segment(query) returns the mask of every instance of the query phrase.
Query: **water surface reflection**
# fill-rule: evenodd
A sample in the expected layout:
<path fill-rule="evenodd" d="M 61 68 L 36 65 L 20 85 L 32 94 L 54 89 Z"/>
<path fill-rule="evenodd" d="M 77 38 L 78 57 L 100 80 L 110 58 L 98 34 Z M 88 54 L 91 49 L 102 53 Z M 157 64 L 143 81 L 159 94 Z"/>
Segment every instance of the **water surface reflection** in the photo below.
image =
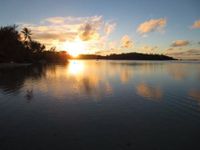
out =
<path fill-rule="evenodd" d="M 153 100 L 157 100 L 162 98 L 163 94 L 161 93 L 163 93 L 160 87 L 157 86 L 153 87 L 144 83 L 140 83 L 142 84 L 139 84 L 136 88 L 137 93 L 142 96 L 145 97 L 149 98 Z"/>
<path fill-rule="evenodd" d="M 89 60 L 85 61 L 81 60 L 71 60 L 68 64 L 60 65 L 31 66 L 14 68 L 0 68 L 0 149 L 44 149 L 75 149 L 79 150 L 84 148 L 97 150 L 108 149 L 147 149 L 151 150 L 158 149 L 166 150 L 189 149 L 194 148 L 199 149 L 198 140 L 200 137 L 200 98 L 199 69 L 200 63 L 196 62 L 180 62 L 176 61 L 172 62 L 146 61 L 119 61 Z"/>
<path fill-rule="evenodd" d="M 30 79 L 35 80 L 37 80 L 44 76 L 46 72 L 45 66 L 25 66 L 21 67 L 16 67 L 4 68 L 0 68 L 0 88 L 3 92 L 14 93 L 18 92 L 23 86 L 26 80 Z"/>
<path fill-rule="evenodd" d="M 191 91 L 190 89 L 188 93 L 189 95 L 190 96 L 194 99 L 198 101 L 200 105 L 200 90 L 195 89 L 191 89 Z"/>

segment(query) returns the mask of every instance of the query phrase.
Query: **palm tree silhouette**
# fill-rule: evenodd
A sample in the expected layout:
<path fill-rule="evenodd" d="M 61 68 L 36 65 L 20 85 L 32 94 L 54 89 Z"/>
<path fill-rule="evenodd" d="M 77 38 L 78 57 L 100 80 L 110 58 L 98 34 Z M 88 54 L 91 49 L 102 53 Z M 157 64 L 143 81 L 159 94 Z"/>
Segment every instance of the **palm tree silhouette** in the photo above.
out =
<path fill-rule="evenodd" d="M 30 29 L 29 29 L 25 27 L 24 27 L 21 32 L 23 33 L 24 37 L 24 41 L 26 41 L 28 39 L 30 42 L 32 40 L 31 37 L 32 34 Z"/>

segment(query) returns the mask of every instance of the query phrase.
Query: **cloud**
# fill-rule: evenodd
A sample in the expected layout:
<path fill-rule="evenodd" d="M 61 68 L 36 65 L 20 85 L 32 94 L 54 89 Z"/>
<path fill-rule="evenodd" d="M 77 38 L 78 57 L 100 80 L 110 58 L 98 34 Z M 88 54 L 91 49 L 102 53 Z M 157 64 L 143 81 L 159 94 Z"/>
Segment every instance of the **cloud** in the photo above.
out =
<path fill-rule="evenodd" d="M 58 17 L 52 17 L 43 19 L 41 22 L 43 24 L 53 24 L 55 25 L 60 24 L 64 24 L 71 25 L 83 23 L 90 22 L 95 22 L 101 20 L 103 20 L 103 17 L 102 16 L 98 16 L 84 17 L 74 17 L 72 16 L 62 17 L 56 16 Z"/>
<path fill-rule="evenodd" d="M 166 51 L 174 51 L 176 49 L 171 47 L 165 50 Z"/>
<path fill-rule="evenodd" d="M 48 22 L 52 24 L 63 24 L 65 22 L 66 18 L 62 17 L 50 17 L 52 18 L 48 18 L 43 21 L 43 23 L 46 22 Z"/>
<path fill-rule="evenodd" d="M 133 48 L 133 42 L 128 35 L 124 35 L 121 40 L 121 47 L 124 48 Z"/>
<path fill-rule="evenodd" d="M 45 44 L 47 48 L 53 47 L 55 46 L 59 49 L 63 50 L 61 45 L 62 45 L 63 42 L 68 41 L 72 41 L 77 38 L 78 33 L 79 32 L 77 32 L 80 26 L 80 24 L 74 24 L 70 25 L 66 24 L 58 24 L 43 23 L 39 24 L 24 24 L 19 27 L 27 27 L 31 29 L 32 33 L 32 39 L 33 39 Z"/>
<path fill-rule="evenodd" d="M 108 49 L 111 50 L 117 49 L 117 43 L 114 41 L 110 42 L 108 44 Z"/>
<path fill-rule="evenodd" d="M 182 51 L 174 51 L 176 52 L 172 51 L 170 51 L 166 54 L 168 55 L 179 59 L 195 59 L 200 60 L 200 49 L 188 49 L 190 50 Z"/>
<path fill-rule="evenodd" d="M 137 27 L 137 32 L 140 32 L 138 33 L 143 34 L 155 31 L 162 31 L 162 30 L 165 26 L 167 22 L 168 21 L 164 18 L 159 18 L 161 19 L 153 19 L 146 21 L 139 25 L 138 29 Z"/>
<path fill-rule="evenodd" d="M 98 39 L 99 37 L 98 29 L 96 27 L 89 23 L 85 23 L 87 24 L 82 25 L 80 29 L 80 32 L 79 37 L 84 41 L 88 41 L 94 39 Z"/>
<path fill-rule="evenodd" d="M 199 29 L 200 27 L 200 20 L 198 20 L 194 22 L 191 28 L 194 29 Z"/>
<path fill-rule="evenodd" d="M 178 40 L 174 41 L 171 45 L 173 47 L 179 47 L 186 46 L 190 44 L 190 42 L 186 40 Z"/>
<path fill-rule="evenodd" d="M 174 53 L 174 54 L 179 55 L 200 55 L 200 49 L 189 49 L 191 50 L 186 50 L 188 51 Z"/>
<path fill-rule="evenodd" d="M 101 15 L 100 17 L 95 17 L 90 20 L 87 20 L 82 26 L 81 24 L 80 30 L 79 32 L 81 33 L 79 35 L 80 37 L 83 41 L 88 41 L 94 39 L 98 39 L 99 37 L 99 31 L 103 22 Z"/>
<path fill-rule="evenodd" d="M 106 55 L 114 53 L 119 53 L 120 51 L 118 50 L 120 50 L 116 41 L 109 41 L 111 42 L 107 42 L 106 45 L 106 49 L 102 49 L 96 52 L 95 54 L 102 55 Z"/>
<path fill-rule="evenodd" d="M 141 50 L 147 52 L 153 52 L 157 50 L 158 50 L 158 46 L 152 46 L 146 45 L 142 47 Z"/>
<path fill-rule="evenodd" d="M 77 33 L 73 32 L 69 32 L 67 33 L 61 33 L 63 34 L 57 33 L 40 33 L 33 35 L 34 40 L 35 39 L 42 40 L 47 40 L 56 39 L 62 42 L 66 41 L 67 40 L 71 41 L 72 40 L 76 37 Z"/>
<path fill-rule="evenodd" d="M 193 55 L 200 55 L 200 49 L 191 49 L 187 51 L 188 54 Z"/>
<path fill-rule="evenodd" d="M 22 28 L 26 27 L 30 28 L 32 32 L 32 37 L 35 41 L 36 40 L 45 44 L 47 48 L 53 47 L 56 46 L 58 50 L 63 50 L 63 45 L 67 42 L 71 42 L 78 39 L 82 40 L 87 46 L 87 50 L 92 50 L 96 51 L 105 48 L 106 44 L 108 40 L 110 34 L 114 31 L 116 24 L 115 22 L 112 22 L 104 20 L 102 16 L 80 17 L 73 17 L 69 16 L 67 17 L 52 17 L 43 19 L 39 24 L 34 24 L 22 23 L 18 25 Z"/>
<path fill-rule="evenodd" d="M 109 22 L 105 24 L 104 31 L 106 35 L 110 35 L 115 29 L 116 27 L 116 23 L 112 22 L 114 23 L 111 23 Z"/>

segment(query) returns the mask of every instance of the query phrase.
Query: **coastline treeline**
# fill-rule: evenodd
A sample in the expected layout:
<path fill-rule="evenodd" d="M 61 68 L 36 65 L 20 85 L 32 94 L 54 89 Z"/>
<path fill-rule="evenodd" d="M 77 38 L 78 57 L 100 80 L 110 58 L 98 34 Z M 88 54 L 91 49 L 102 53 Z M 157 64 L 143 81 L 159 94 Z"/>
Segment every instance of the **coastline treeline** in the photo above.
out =
<path fill-rule="evenodd" d="M 65 52 L 57 52 L 54 47 L 48 50 L 47 50 L 44 44 L 34 40 L 32 40 L 31 35 L 32 35 L 31 31 L 27 28 L 23 28 L 21 32 L 18 31 L 16 25 L 14 25 L 10 26 L 0 27 L 0 63 L 11 63 L 9 62 L 18 63 L 58 63 L 67 62 L 68 54 Z"/>
<path fill-rule="evenodd" d="M 67 51 L 58 51 L 57 52 L 55 48 L 50 48 L 48 51 L 45 46 L 45 45 L 39 42 L 32 39 L 31 36 L 32 35 L 31 31 L 27 28 L 23 28 L 21 32 L 18 31 L 16 25 L 14 25 L 10 26 L 0 27 L 0 63 L 12 63 L 10 62 L 17 63 L 60 63 L 67 62 L 69 58 L 74 58 L 65 52 Z M 104 56 L 100 55 L 90 54 L 83 54 L 79 55 L 76 59 L 97 59 L 118 60 L 176 60 L 173 58 L 165 55 L 153 54 L 148 54 L 136 53 L 132 53 L 112 54 Z"/>
<path fill-rule="evenodd" d="M 131 52 L 133 53 L 128 53 L 116 54 L 112 54 L 104 56 L 98 55 L 86 55 L 88 54 L 78 56 L 77 60 L 78 59 L 97 59 L 114 60 L 177 60 L 173 58 L 165 55 L 155 54 L 147 54 L 139 53 Z"/>

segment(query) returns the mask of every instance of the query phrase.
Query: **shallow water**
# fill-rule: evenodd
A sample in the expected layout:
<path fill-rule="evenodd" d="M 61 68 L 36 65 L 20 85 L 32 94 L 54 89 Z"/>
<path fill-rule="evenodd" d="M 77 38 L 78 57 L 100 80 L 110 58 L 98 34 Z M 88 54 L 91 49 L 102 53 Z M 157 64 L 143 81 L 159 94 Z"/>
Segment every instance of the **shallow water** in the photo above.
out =
<path fill-rule="evenodd" d="M 81 149 L 101 150 L 105 149 L 112 150 L 140 149 L 151 150 L 167 150 L 200 149 L 199 141 L 200 137 L 200 62 L 181 62 L 171 61 L 167 62 L 153 61 L 106 61 L 100 60 L 76 61 L 74 60 L 65 65 L 31 66 L 0 69 L 0 149 L 27 149 L 31 150 L 50 149 L 72 149 L 83 150 Z"/>

